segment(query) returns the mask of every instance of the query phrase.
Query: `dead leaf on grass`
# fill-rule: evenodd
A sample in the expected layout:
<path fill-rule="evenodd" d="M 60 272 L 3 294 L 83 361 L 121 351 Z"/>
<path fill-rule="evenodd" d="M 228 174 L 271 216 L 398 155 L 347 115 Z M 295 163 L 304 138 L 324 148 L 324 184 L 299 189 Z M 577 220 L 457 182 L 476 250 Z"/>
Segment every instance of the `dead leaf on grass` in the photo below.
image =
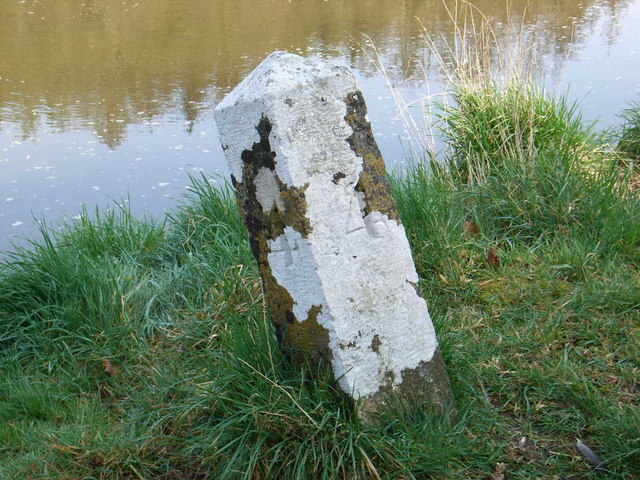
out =
<path fill-rule="evenodd" d="M 487 262 L 490 266 L 494 267 L 498 267 L 501 265 L 501 261 L 499 257 L 495 248 L 494 247 L 490 247 L 487 251 Z"/>
<path fill-rule="evenodd" d="M 109 399 L 113 396 L 113 394 L 106 384 L 102 381 L 99 385 L 99 389 L 100 397 L 103 401 L 105 401 Z"/>
<path fill-rule="evenodd" d="M 117 370 L 113 365 L 109 359 L 104 359 L 102 363 L 105 371 L 109 376 L 114 377 L 117 375 Z"/>
<path fill-rule="evenodd" d="M 463 228 L 464 233 L 470 236 L 474 236 L 479 234 L 479 227 L 476 222 L 475 222 L 471 220 L 465 220 Z"/>

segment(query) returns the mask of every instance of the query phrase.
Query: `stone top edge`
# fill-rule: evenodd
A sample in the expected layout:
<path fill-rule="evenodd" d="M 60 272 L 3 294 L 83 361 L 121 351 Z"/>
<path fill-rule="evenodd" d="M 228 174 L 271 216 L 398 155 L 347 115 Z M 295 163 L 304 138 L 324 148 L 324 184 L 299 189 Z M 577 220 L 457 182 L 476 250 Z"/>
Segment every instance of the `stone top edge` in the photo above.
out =
<path fill-rule="evenodd" d="M 304 57 L 284 51 L 275 51 L 267 57 L 215 107 L 215 111 L 220 111 L 237 105 L 241 103 L 249 103 L 265 96 L 274 96 L 283 95 L 287 92 L 314 82 L 321 78 L 336 77 L 346 77 L 355 82 L 353 75 L 347 67 L 336 65 L 320 58 Z"/>

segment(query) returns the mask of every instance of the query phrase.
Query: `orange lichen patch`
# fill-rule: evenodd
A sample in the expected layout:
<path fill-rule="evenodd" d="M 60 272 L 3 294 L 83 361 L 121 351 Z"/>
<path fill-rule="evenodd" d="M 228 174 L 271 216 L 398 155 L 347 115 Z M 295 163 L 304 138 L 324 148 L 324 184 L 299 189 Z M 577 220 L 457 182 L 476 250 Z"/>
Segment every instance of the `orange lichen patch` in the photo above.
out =
<path fill-rule="evenodd" d="M 271 319 L 275 327 L 278 341 L 285 344 L 289 343 L 289 327 L 291 323 L 296 321 L 292 313 L 294 304 L 293 299 L 289 292 L 277 282 L 271 271 L 270 266 L 266 258 L 268 254 L 267 251 L 260 257 L 259 264 L 259 268 L 263 282 L 265 298 L 270 314 Z"/>
<path fill-rule="evenodd" d="M 286 226 L 290 226 L 299 232 L 305 239 L 311 228 L 306 214 L 307 208 L 305 194 L 308 184 L 300 188 L 287 186 L 275 173 L 275 153 L 271 149 L 269 138 L 272 126 L 268 118 L 262 117 L 256 129 L 260 136 L 260 141 L 253 144 L 252 149 L 242 151 L 243 169 L 242 182 L 238 182 L 232 175 L 232 182 L 236 191 L 238 201 L 251 237 L 261 232 L 265 232 L 269 239 L 273 240 L 282 235 Z M 263 168 L 274 172 L 275 180 L 285 207 L 284 212 L 275 208 L 266 213 L 258 198 L 257 192 L 256 179 Z"/>
<path fill-rule="evenodd" d="M 293 357 L 299 357 L 292 352 L 302 351 L 318 358 L 330 358 L 329 333 L 317 321 L 322 307 L 316 305 L 310 309 L 306 319 L 297 319 L 294 314 L 294 301 L 288 290 L 278 283 L 271 270 L 269 255 L 272 251 L 268 243 L 283 235 L 286 227 L 291 227 L 306 238 L 312 230 L 307 214 L 306 192 L 308 184 L 301 187 L 288 187 L 275 173 L 276 155 L 271 148 L 269 137 L 272 127 L 269 119 L 263 116 L 256 128 L 261 139 L 252 145 L 252 149 L 243 151 L 242 155 L 243 165 L 242 183 L 231 177 L 249 234 L 252 250 L 257 260 L 262 279 L 265 297 L 276 332 L 277 339 L 286 347 L 290 347 Z M 280 209 L 276 207 L 265 211 L 258 197 L 257 177 L 264 168 L 273 172 L 282 202 Z"/>
<path fill-rule="evenodd" d="M 311 226 L 308 218 L 306 214 L 308 208 L 305 195 L 308 187 L 308 183 L 301 188 L 291 187 L 288 188 L 277 178 L 280 187 L 281 195 L 285 207 L 282 213 L 281 212 L 283 225 L 290 226 L 297 231 L 305 238 L 311 231 Z"/>
<path fill-rule="evenodd" d="M 382 177 L 386 176 L 386 169 L 384 161 L 381 156 L 376 156 L 371 153 L 365 154 L 365 162 L 371 165 L 373 171 L 377 176 Z"/>

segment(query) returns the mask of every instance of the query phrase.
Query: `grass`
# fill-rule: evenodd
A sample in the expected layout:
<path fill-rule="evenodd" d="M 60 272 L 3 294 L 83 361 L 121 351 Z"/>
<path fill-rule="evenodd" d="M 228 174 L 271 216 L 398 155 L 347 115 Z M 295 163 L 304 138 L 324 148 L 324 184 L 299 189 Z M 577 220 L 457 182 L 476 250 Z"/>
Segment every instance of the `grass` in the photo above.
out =
<path fill-rule="evenodd" d="M 405 477 L 410 468 L 435 472 L 449 464 L 460 443 L 474 443 L 459 433 L 450 439 L 446 434 L 463 428 L 422 412 L 390 417 L 383 431 L 361 427 L 352 408 L 324 367 L 310 365 L 300 368 L 287 362 L 278 347 L 264 309 L 260 284 L 237 209 L 229 191 L 214 190 L 205 180 L 194 181 L 193 198 L 162 224 L 136 220 L 125 210 L 83 216 L 54 237 L 45 228 L 31 249 L 19 249 L 2 265 L 0 295 L 2 366 L 0 373 L 0 457 L 0 478 L 369 478 L 398 472 Z"/>
<path fill-rule="evenodd" d="M 85 214 L 56 234 L 43 226 L 40 239 L 14 251 L 0 266 L 0 479 L 97 479 L 341 479 L 592 478 L 630 479 L 640 477 L 640 198 L 633 187 L 636 171 L 603 144 L 603 137 L 582 123 L 576 108 L 525 84 L 458 86 L 452 106 L 442 108 L 442 129 L 449 146 L 449 166 L 418 164 L 404 177 L 391 180 L 445 357 L 457 404 L 457 416 L 437 416 L 416 406 L 398 404 L 375 425 L 362 425 L 325 366 L 289 364 L 277 345 L 263 301 L 260 280 L 231 190 L 214 188 L 204 179 L 194 179 L 191 196 L 162 222 L 135 218 L 124 208 Z M 604 461 L 599 471 L 575 448 L 578 438 Z"/>

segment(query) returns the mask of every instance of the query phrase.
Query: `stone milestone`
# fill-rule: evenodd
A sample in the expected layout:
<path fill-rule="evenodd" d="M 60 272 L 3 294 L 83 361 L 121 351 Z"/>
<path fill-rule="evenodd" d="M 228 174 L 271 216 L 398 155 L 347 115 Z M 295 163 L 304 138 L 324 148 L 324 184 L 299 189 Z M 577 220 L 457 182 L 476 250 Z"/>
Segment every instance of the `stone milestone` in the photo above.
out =
<path fill-rule="evenodd" d="M 452 400 L 449 383 L 425 300 L 421 297 L 411 251 L 386 177 L 385 166 L 368 121 L 364 99 L 351 72 L 346 68 L 280 51 L 269 56 L 215 108 L 215 117 L 223 147 L 263 281 L 265 296 L 279 341 L 291 356 L 308 355 L 329 360 L 340 388 L 361 403 L 361 413 L 374 412 L 384 407 L 389 393 L 444 406 Z"/>

